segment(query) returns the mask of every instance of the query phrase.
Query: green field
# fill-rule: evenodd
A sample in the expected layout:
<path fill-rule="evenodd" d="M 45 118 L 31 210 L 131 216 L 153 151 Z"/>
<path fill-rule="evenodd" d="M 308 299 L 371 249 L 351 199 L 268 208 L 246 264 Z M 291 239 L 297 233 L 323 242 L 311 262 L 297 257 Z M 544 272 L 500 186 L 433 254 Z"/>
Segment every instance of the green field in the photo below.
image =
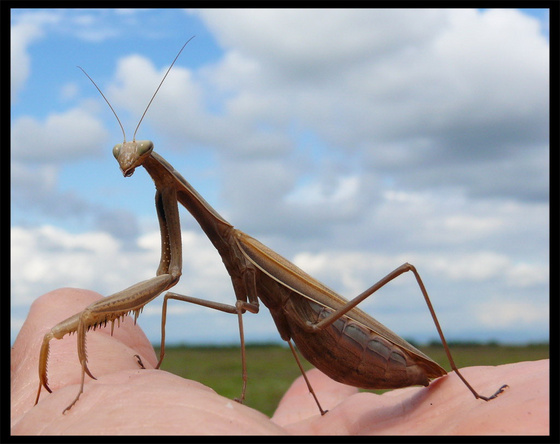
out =
<path fill-rule="evenodd" d="M 163 369 L 186 378 L 198 381 L 214 389 L 217 393 L 232 399 L 240 396 L 241 388 L 241 362 L 239 346 L 223 347 L 166 347 L 166 354 L 162 365 Z M 246 398 L 246 404 L 270 416 L 275 410 L 282 396 L 295 379 L 301 374 L 287 346 L 277 345 L 247 345 L 248 382 Z M 450 345 L 455 362 L 459 368 L 477 365 L 498 365 L 516 362 L 545 359 L 549 357 L 549 344 L 532 344 L 524 346 L 508 346 L 493 344 L 486 345 L 451 343 Z M 417 347 L 449 371 L 450 369 L 442 346 L 432 345 Z M 311 365 L 302 359 L 305 368 L 310 369 Z"/>

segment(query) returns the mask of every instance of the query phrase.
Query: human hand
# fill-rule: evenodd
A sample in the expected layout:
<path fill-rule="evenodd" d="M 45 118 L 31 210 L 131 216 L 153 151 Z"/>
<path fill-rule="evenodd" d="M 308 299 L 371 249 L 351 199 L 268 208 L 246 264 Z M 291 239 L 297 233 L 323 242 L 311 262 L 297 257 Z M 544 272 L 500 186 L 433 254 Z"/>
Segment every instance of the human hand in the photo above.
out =
<path fill-rule="evenodd" d="M 80 311 L 100 297 L 96 292 L 66 288 L 47 293 L 34 303 L 12 349 L 12 430 L 12 434 L 181 434 L 510 434 L 549 434 L 549 375 L 548 360 L 520 363 L 495 367 L 471 367 L 460 371 L 481 394 L 489 394 L 505 383 L 511 387 L 491 402 L 476 400 L 454 373 L 432 382 L 429 387 L 412 387 L 375 395 L 335 382 L 317 370 L 308 371 L 308 377 L 321 403 L 329 412 L 321 417 L 314 401 L 301 377 L 289 389 L 272 418 L 220 395 L 203 385 L 154 368 L 157 363 L 155 352 L 143 332 L 127 316 L 111 337 L 109 328 L 87 332 L 88 365 L 96 380 L 87 377 L 84 392 L 77 403 L 65 415 L 61 413 L 74 398 L 79 388 L 81 368 L 77 358 L 75 336 L 52 341 L 48 365 L 50 394 L 43 389 L 38 405 L 33 406 L 39 382 L 37 372 L 39 351 L 44 334 L 57 323 Z M 134 355 L 139 355 L 146 369 L 141 369 Z"/>

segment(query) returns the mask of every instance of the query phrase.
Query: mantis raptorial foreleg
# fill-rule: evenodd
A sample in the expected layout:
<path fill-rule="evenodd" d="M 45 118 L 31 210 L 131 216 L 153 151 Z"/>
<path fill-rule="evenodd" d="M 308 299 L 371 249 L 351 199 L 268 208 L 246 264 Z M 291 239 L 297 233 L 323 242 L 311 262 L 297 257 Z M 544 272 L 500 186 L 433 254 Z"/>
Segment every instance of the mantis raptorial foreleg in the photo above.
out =
<path fill-rule="evenodd" d="M 113 322 L 133 311 L 137 315 L 145 304 L 176 284 L 181 274 L 181 239 L 178 202 L 182 204 L 197 221 L 219 253 L 232 281 L 236 299 L 235 306 L 169 293 L 165 296 L 162 320 L 162 345 L 159 366 L 164 356 L 165 326 L 168 299 L 176 299 L 238 315 L 241 344 L 243 374 L 242 401 L 245 396 L 247 378 L 244 333 L 242 316 L 245 311 L 259 312 L 259 299 L 269 309 L 280 335 L 289 345 L 302 372 L 305 376 L 292 342 L 296 345 L 303 356 L 324 373 L 339 382 L 363 388 L 395 388 L 413 385 L 428 385 L 432 379 L 444 376 L 447 372 L 427 356 L 367 314 L 357 308 L 358 304 L 404 272 L 412 271 L 423 294 L 452 367 L 474 396 L 487 401 L 497 396 L 505 386 L 489 397 L 480 396 L 459 372 L 453 360 L 423 283 L 416 269 L 411 264 L 404 264 L 359 295 L 348 301 L 263 244 L 234 227 L 203 199 L 200 195 L 171 165 L 155 152 L 151 141 L 135 141 L 135 134 L 148 108 L 149 103 L 134 133 L 132 142 L 127 142 L 123 128 L 124 143 L 115 145 L 113 153 L 125 178 L 131 176 L 137 167 L 143 166 L 156 184 L 156 205 L 162 241 L 162 251 L 157 276 L 92 304 L 83 311 L 58 324 L 44 338 L 40 356 L 38 401 L 42 385 L 49 391 L 46 370 L 49 342 L 53 338 L 59 339 L 71 332 L 78 332 L 78 354 L 82 368 L 82 379 L 79 393 L 67 409 L 74 405 L 83 391 L 85 373 L 93 377 L 87 366 L 85 343 L 87 331 L 109 321 Z M 321 414 L 325 414 L 307 378 L 304 378 L 317 403 Z M 165 74 L 164 79 L 182 51 L 183 47 Z M 113 109 L 101 91 L 94 83 L 115 114 Z"/>
<path fill-rule="evenodd" d="M 162 254 L 156 277 L 136 284 L 122 291 L 93 303 L 81 312 L 59 323 L 44 336 L 39 358 L 39 386 L 35 402 L 38 402 L 42 387 L 51 392 L 48 385 L 47 366 L 50 339 L 60 339 L 67 334 L 77 332 L 78 355 L 82 369 L 80 388 L 77 396 L 64 411 L 70 409 L 83 393 L 85 374 L 95 379 L 87 365 L 86 340 L 86 333 L 91 328 L 96 328 L 111 322 L 113 328 L 114 322 L 134 311 L 135 319 L 144 306 L 164 291 L 176 284 L 180 277 L 182 258 L 181 237 L 176 190 L 169 187 L 164 187 L 156 192 L 156 205 L 162 238 Z"/>

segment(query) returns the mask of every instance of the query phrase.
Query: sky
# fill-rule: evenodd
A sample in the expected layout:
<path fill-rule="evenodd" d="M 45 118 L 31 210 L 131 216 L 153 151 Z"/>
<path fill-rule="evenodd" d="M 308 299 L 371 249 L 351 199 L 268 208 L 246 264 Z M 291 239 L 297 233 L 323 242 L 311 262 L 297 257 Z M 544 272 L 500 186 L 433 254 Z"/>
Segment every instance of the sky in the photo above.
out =
<path fill-rule="evenodd" d="M 112 112 L 78 65 L 87 71 L 111 102 L 130 141 L 143 111 L 180 47 L 193 36 L 165 81 L 138 130 L 136 138 L 153 140 L 156 151 L 173 165 L 222 216 L 349 300 L 405 262 L 415 265 L 423 279 L 447 339 L 523 343 L 549 340 L 549 19 L 548 10 L 404 9 L 339 10 L 11 9 L 11 333 L 13 342 L 35 298 L 60 287 L 86 288 L 107 296 L 155 275 L 160 256 L 160 237 L 154 203 L 154 184 L 141 167 L 130 178 L 123 178 L 111 150 L 124 137 Z M 174 292 L 230 304 L 235 302 L 232 284 L 219 256 L 190 213 L 181 207 L 183 275 Z M 407 272 L 361 303 L 361 308 L 404 338 L 424 343 L 438 336 L 414 277 Z M 170 305 L 167 321 L 167 344 L 238 344 L 237 316 L 176 301 Z M 247 342 L 281 342 L 272 320 L 264 305 L 258 314 L 244 315 Z M 162 295 L 147 305 L 137 321 L 154 344 L 159 343 Z"/>

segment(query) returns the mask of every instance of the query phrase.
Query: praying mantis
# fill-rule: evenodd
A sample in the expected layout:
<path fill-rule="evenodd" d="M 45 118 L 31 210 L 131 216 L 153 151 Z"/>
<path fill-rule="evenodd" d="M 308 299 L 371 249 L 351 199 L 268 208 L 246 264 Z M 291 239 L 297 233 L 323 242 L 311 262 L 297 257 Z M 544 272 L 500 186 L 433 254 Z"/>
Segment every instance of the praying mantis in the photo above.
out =
<path fill-rule="evenodd" d="M 177 59 L 191 38 L 183 46 L 168 69 L 140 119 L 131 142 L 127 142 L 125 131 L 114 109 L 90 76 L 82 69 L 106 101 L 117 119 L 125 140 L 112 149 L 124 177 L 130 177 L 138 167 L 144 167 L 155 183 L 156 191 L 155 202 L 161 236 L 161 257 L 156 276 L 93 303 L 80 312 L 59 323 L 44 335 L 39 357 L 39 386 L 35 401 L 37 405 L 43 387 L 49 392 L 47 365 L 50 340 L 62 338 L 69 333 L 77 333 L 77 350 L 81 368 L 81 380 L 79 392 L 63 413 L 76 404 L 84 390 L 85 375 L 95 379 L 87 366 L 86 335 L 89 330 L 111 323 L 111 333 L 115 322 L 132 313 L 137 317 L 145 305 L 178 283 L 182 270 L 182 252 L 178 203 L 190 212 L 219 253 L 232 281 L 236 302 L 231 305 L 168 292 L 163 296 L 161 350 L 157 369 L 165 356 L 165 328 L 168 300 L 180 300 L 237 315 L 241 345 L 242 383 L 240 402 L 244 402 L 247 383 L 247 373 L 243 321 L 244 312 L 258 313 L 261 301 L 269 310 L 281 337 L 288 345 L 321 414 L 326 413 L 307 378 L 295 348 L 313 365 L 336 381 L 361 388 L 398 388 L 413 385 L 429 385 L 431 379 L 439 378 L 447 373 L 440 365 L 357 307 L 360 303 L 403 273 L 412 272 L 424 297 L 452 368 L 475 397 L 487 401 L 496 397 L 505 389 L 506 384 L 489 397 L 480 395 L 461 374 L 454 362 L 426 289 L 414 265 L 405 263 L 357 296 L 348 301 L 254 238 L 237 229 L 227 221 L 165 160 L 153 150 L 154 145 L 151 141 L 135 139 L 139 126 L 156 95 Z"/>

